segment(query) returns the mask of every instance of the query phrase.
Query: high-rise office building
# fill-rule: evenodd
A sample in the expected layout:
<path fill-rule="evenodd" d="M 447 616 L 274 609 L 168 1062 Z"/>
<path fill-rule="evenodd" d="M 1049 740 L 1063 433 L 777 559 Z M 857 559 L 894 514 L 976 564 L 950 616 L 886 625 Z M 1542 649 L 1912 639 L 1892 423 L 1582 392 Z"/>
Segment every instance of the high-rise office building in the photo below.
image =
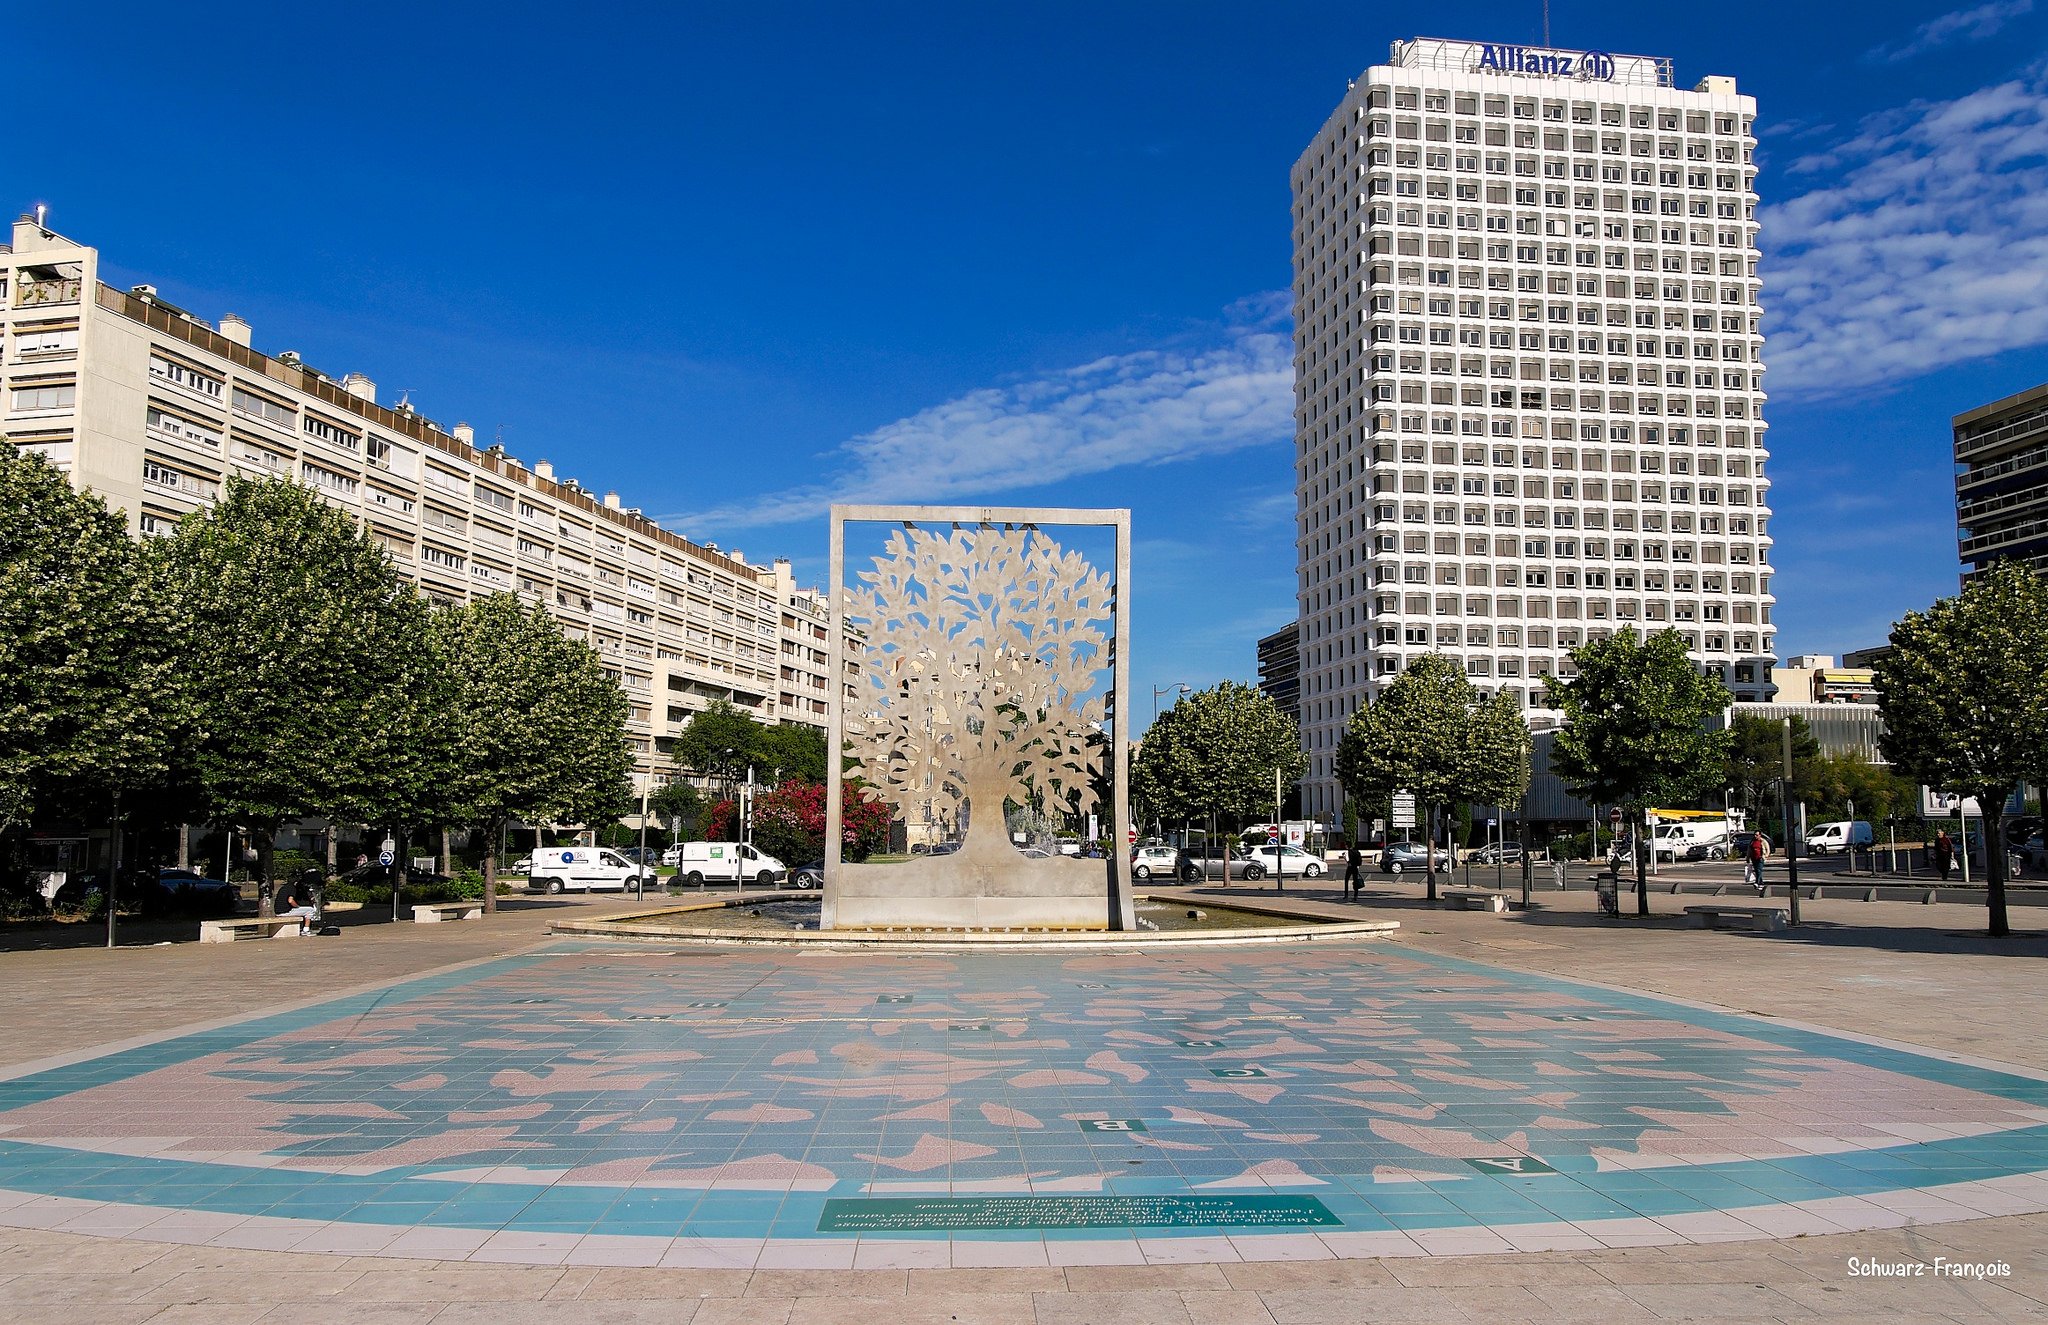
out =
<path fill-rule="evenodd" d="M 1436 651 L 1456 659 L 1479 689 L 1514 693 L 1537 725 L 1546 720 L 1541 677 L 1570 674 L 1569 649 L 1622 627 L 1682 631 L 1701 666 L 1746 701 L 1770 698 L 1773 654 L 1752 102 L 1722 76 L 1679 90 L 1667 59 L 1416 38 L 1359 77 L 1293 168 L 1299 645 L 1308 814 L 1329 818 L 1341 804 L 1332 764 L 1345 721 L 1416 657 Z"/>
<path fill-rule="evenodd" d="M 2048 385 L 2042 385 L 1956 415 L 1953 420 L 1953 452 L 1957 468 L 1956 489 L 1959 547 L 1965 582 L 2000 559 L 2019 559 L 2041 570 L 2048 570 Z"/>
<path fill-rule="evenodd" d="M 712 700 L 727 700 L 761 721 L 827 726 L 830 609 L 822 594 L 798 587 L 786 559 L 762 566 L 663 529 L 612 493 L 596 496 L 543 460 L 528 467 L 495 445 L 479 448 L 467 424 L 444 430 L 405 403 L 389 408 L 361 373 L 329 378 L 289 351 L 273 356 L 254 350 L 249 324 L 231 314 L 209 324 L 142 285 L 124 292 L 98 281 L 98 253 L 24 217 L 0 251 L 0 436 L 49 459 L 80 488 L 98 492 L 143 536 L 169 531 L 182 516 L 215 500 L 228 476 L 285 477 L 307 485 L 356 518 L 425 596 L 444 603 L 504 590 L 550 610 L 567 634 L 590 642 L 622 685 L 631 706 L 628 733 L 642 769 L 661 777 L 674 769 L 659 749 Z M 860 663 L 851 660 L 841 685 L 851 692 Z"/>

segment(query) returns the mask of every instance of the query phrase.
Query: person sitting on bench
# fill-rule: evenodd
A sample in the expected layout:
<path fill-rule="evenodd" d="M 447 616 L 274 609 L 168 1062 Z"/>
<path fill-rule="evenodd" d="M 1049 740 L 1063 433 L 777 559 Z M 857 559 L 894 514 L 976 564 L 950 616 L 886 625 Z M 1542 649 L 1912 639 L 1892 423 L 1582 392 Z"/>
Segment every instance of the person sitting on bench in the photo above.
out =
<path fill-rule="evenodd" d="M 280 918 L 297 918 L 300 923 L 300 933 L 308 933 L 317 917 L 310 889 L 307 884 L 299 880 L 287 880 L 280 887 L 274 897 L 274 912 Z"/>

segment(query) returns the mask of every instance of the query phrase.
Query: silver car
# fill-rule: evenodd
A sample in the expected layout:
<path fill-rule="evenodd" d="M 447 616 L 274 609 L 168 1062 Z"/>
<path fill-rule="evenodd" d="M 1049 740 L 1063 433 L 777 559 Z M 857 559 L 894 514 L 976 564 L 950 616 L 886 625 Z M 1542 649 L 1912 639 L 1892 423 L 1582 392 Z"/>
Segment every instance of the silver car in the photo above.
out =
<path fill-rule="evenodd" d="M 1427 869 L 1431 854 L 1426 844 L 1410 841 L 1387 843 L 1379 857 L 1379 868 L 1382 873 L 1398 874 L 1408 871 L 1422 871 Z M 1447 873 L 1452 867 L 1451 852 L 1440 847 L 1435 853 L 1436 870 Z"/>

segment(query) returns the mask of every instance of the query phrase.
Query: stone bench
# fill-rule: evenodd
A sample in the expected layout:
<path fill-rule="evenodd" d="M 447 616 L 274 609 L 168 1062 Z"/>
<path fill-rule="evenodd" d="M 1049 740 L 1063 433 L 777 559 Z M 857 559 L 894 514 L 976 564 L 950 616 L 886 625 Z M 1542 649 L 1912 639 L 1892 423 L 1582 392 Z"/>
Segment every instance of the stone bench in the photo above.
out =
<path fill-rule="evenodd" d="M 246 939 L 301 936 L 306 930 L 302 918 L 285 916 L 205 920 L 200 921 L 199 942 L 230 942 Z"/>
<path fill-rule="evenodd" d="M 435 923 L 450 921 L 479 919 L 483 915 L 484 905 L 481 898 L 449 902 L 433 903 L 415 903 L 412 907 L 414 923 Z"/>
<path fill-rule="evenodd" d="M 1507 899 L 1500 893 L 1472 890 L 1468 891 L 1447 891 L 1442 896 L 1451 909 L 1466 910 L 1481 910 L 1498 913 L 1507 912 Z"/>
<path fill-rule="evenodd" d="M 1695 925 L 1704 928 L 1720 928 L 1724 922 L 1732 920 L 1741 922 L 1751 928 L 1774 931 L 1783 928 L 1789 919 L 1786 909 L 1773 907 L 1713 906 L 1690 906 L 1683 909 L 1687 915 L 1693 917 Z"/>

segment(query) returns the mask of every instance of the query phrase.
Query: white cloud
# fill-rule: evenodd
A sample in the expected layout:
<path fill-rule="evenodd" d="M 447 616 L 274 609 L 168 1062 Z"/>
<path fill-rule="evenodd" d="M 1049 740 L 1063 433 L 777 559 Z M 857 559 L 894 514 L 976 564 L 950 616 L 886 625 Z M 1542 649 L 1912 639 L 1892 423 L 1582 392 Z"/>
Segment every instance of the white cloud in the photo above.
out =
<path fill-rule="evenodd" d="M 1090 363 L 977 389 L 850 440 L 828 456 L 820 482 L 677 518 L 685 528 L 773 525 L 814 517 L 833 503 L 964 502 L 1131 465 L 1165 463 L 1288 441 L 1292 435 L 1292 348 L 1285 293 L 1273 293 L 1239 302 L 1220 324 L 1172 346 L 1108 356 Z"/>
<path fill-rule="evenodd" d="M 1865 58 L 1872 63 L 1898 63 L 1953 43 L 1981 41 L 1995 35 L 2012 19 L 2026 15 L 2033 10 L 2033 0 L 1992 0 L 1988 3 L 1940 15 L 1920 25 L 1902 42 L 1878 46 L 1867 53 Z"/>
<path fill-rule="evenodd" d="M 2048 80 L 2037 70 L 1949 101 L 1919 102 L 1867 119 L 1847 142 L 1792 163 L 1792 174 L 1822 178 L 1811 190 L 1762 211 L 1771 387 L 1816 396 L 1924 374 L 1957 363 L 2048 341 Z"/>

